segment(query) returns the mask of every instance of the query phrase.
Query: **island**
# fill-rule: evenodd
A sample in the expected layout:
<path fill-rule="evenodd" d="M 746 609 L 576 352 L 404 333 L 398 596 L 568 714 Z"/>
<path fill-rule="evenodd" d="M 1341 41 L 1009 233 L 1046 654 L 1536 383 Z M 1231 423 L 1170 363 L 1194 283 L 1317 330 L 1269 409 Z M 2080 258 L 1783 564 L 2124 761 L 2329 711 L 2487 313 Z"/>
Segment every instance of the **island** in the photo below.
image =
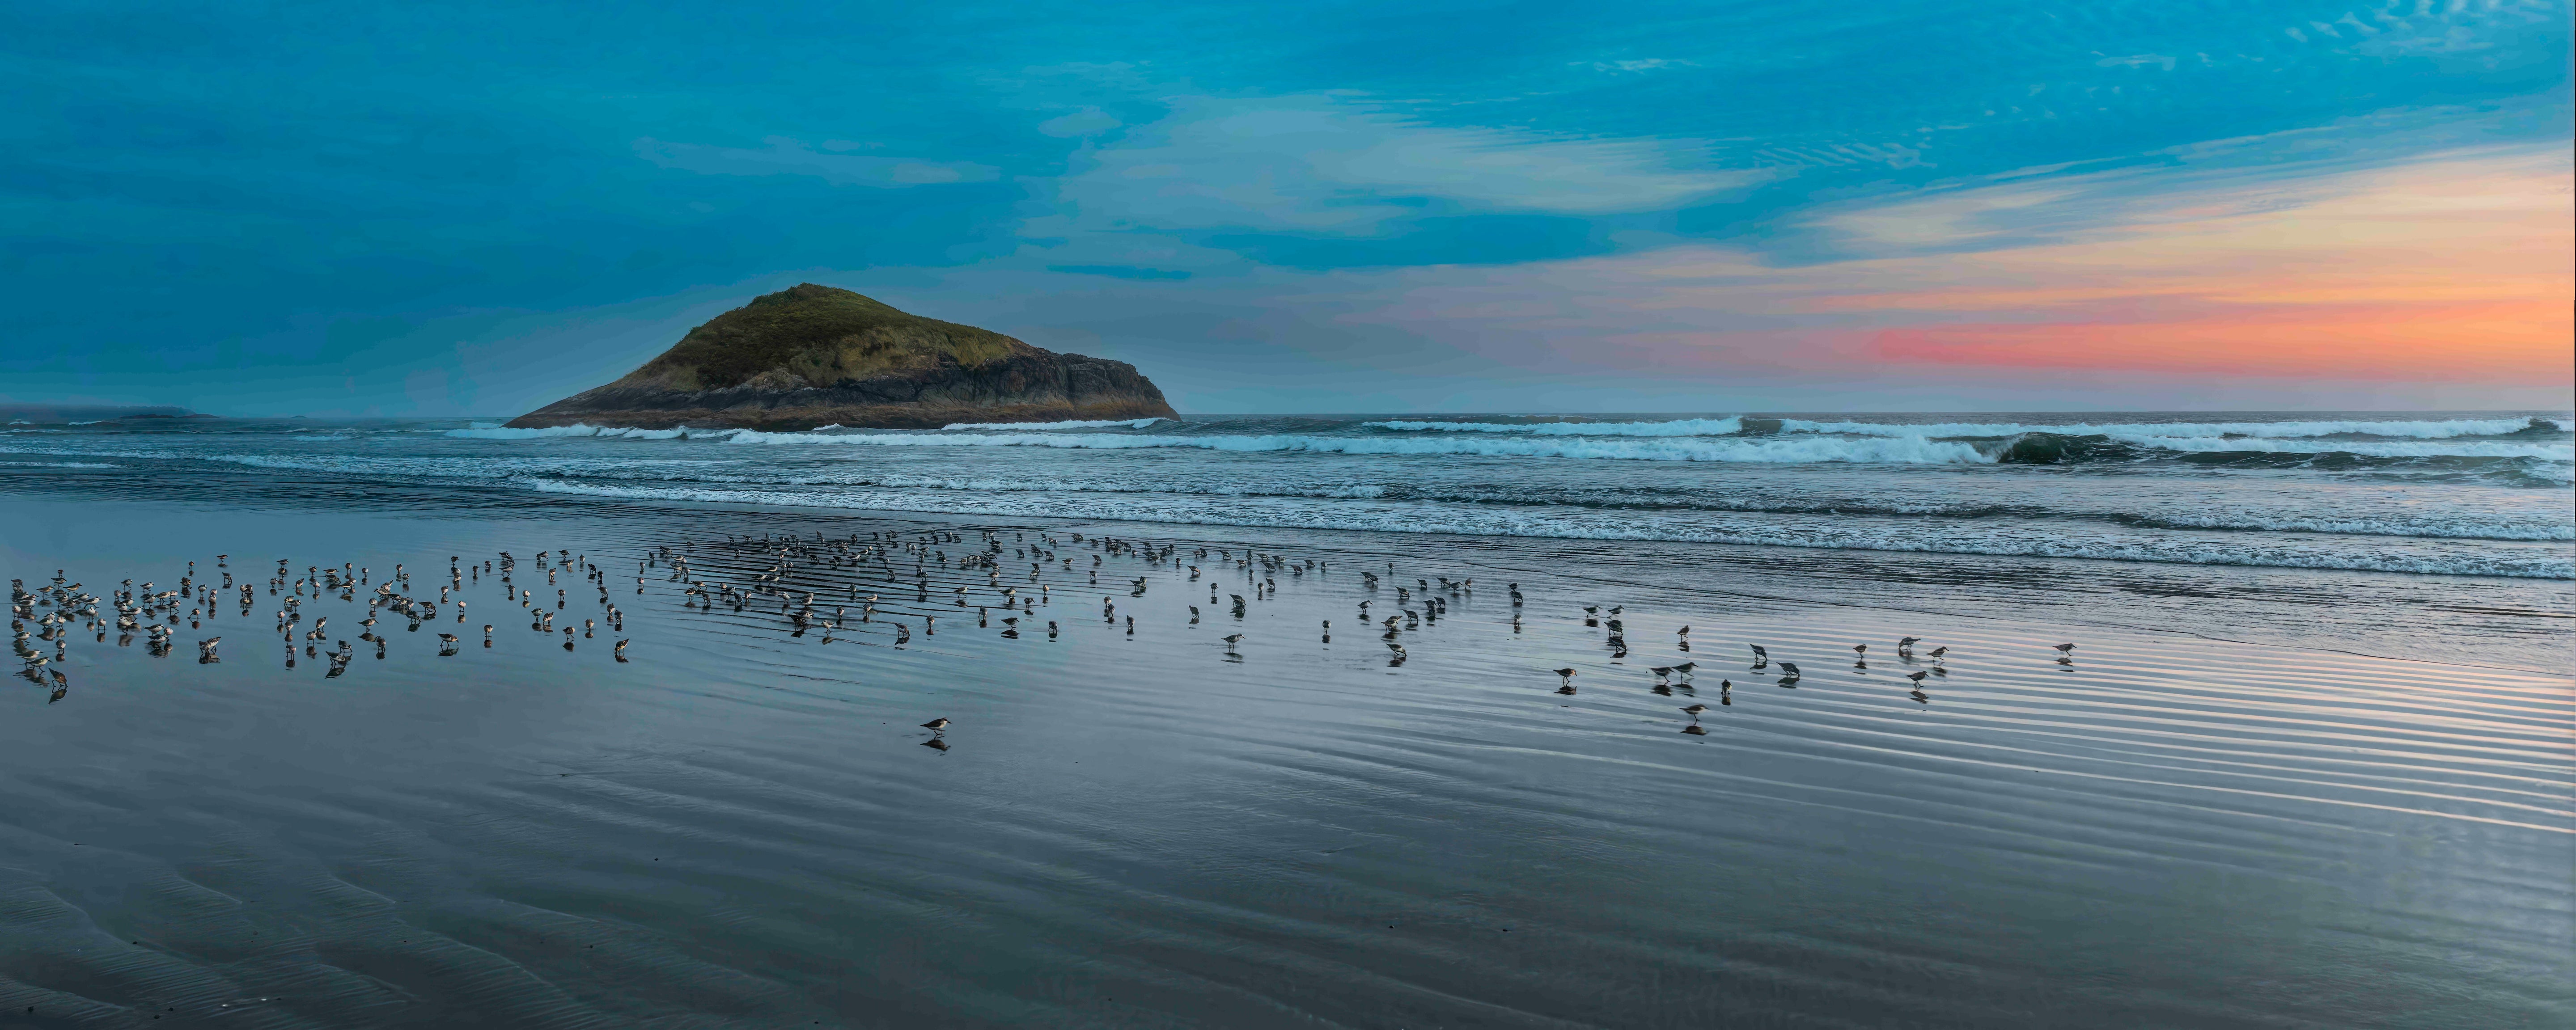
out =
<path fill-rule="evenodd" d="M 618 380 L 555 402 L 506 423 L 511 427 L 538 428 L 579 424 L 655 429 L 683 426 L 777 430 L 837 425 L 852 428 L 935 428 L 957 422 L 1037 422 L 1178 417 L 1158 388 L 1128 363 L 1046 350 L 989 330 L 917 316 L 852 291 L 809 283 L 761 296 L 690 330 L 676 345 Z"/>

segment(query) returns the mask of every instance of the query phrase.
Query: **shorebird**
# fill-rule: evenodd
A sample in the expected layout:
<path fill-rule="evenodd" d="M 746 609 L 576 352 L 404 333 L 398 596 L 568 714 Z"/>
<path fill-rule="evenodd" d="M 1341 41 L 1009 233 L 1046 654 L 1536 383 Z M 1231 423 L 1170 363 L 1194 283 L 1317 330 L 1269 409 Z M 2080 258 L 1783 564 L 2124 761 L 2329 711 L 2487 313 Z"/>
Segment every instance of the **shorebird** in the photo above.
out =
<path fill-rule="evenodd" d="M 1688 679 L 1696 668 L 1696 660 L 1679 663 L 1671 667 L 1673 671 Z"/>
<path fill-rule="evenodd" d="M 1682 625 L 1676 632 L 1678 636 L 1686 637 L 1690 634 L 1691 627 L 1687 625 Z"/>
<path fill-rule="evenodd" d="M 1407 653 L 1404 647 L 1399 643 L 1388 642 L 1386 645 L 1390 650 L 1394 658 L 1400 661 L 1407 657 Z"/>
<path fill-rule="evenodd" d="M 1919 685 L 1929 674 L 1923 671 L 1918 671 L 1907 674 L 1905 678 Z"/>
<path fill-rule="evenodd" d="M 1900 639 L 1897 646 L 1900 651 L 1906 651 L 1911 649 L 1914 644 L 1920 643 L 1923 638 L 1908 636 Z"/>
<path fill-rule="evenodd" d="M 1649 671 L 1653 672 L 1656 676 L 1659 684 L 1667 682 L 1672 674 L 1675 670 L 1671 667 L 1652 667 Z"/>
<path fill-rule="evenodd" d="M 1868 646 L 1865 644 L 1853 645 L 1854 652 L 1865 657 Z"/>
<path fill-rule="evenodd" d="M 948 717 L 939 717 L 919 725 L 925 728 L 931 729 L 935 733 L 942 732 L 952 723 Z"/>
<path fill-rule="evenodd" d="M 1950 648 L 1946 646 L 1936 648 L 1929 653 L 1929 656 L 1937 660 L 1942 658 Z"/>
<path fill-rule="evenodd" d="M 459 638 L 454 635 L 445 633 L 436 634 L 444 646 L 451 646 L 459 642 Z"/>
<path fill-rule="evenodd" d="M 1786 678 L 1795 679 L 1802 675 L 1795 663 L 1784 661 L 1779 664 Z"/>
<path fill-rule="evenodd" d="M 1694 720 L 1707 710 L 1707 706 L 1699 703 L 1695 703 L 1691 705 L 1681 707 L 1680 710 L 1692 716 Z"/>
<path fill-rule="evenodd" d="M 1570 667 L 1551 670 L 1549 670 L 1560 676 L 1564 686 L 1571 687 L 1570 680 L 1579 672 L 1575 669 Z"/>
<path fill-rule="evenodd" d="M 1767 650 L 1763 647 L 1759 645 L 1748 645 L 1752 653 L 1757 661 L 1767 661 Z"/>
<path fill-rule="evenodd" d="M 2064 655 L 2071 655 L 2071 652 L 2076 649 L 2077 645 L 2070 643 L 2062 643 L 2058 645 L 2054 645 L 2053 649 Z"/>
<path fill-rule="evenodd" d="M 1234 650 L 1234 646 L 1244 638 L 1244 634 L 1236 633 L 1222 638 L 1223 642 L 1227 645 L 1229 651 Z"/>

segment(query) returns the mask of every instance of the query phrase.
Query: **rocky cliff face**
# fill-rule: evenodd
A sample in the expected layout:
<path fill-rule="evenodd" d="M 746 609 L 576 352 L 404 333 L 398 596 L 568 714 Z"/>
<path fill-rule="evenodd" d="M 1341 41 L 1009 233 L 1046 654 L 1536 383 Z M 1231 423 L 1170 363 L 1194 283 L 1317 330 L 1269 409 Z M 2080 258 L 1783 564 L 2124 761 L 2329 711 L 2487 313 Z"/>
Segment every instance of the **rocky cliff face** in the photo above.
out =
<path fill-rule="evenodd" d="M 934 428 L 950 423 L 1177 417 L 1158 389 L 1129 364 L 1072 354 L 1057 354 L 987 330 L 914 316 L 849 290 L 806 284 L 757 298 L 692 330 L 673 348 L 615 382 L 558 401 L 507 423 L 514 427 L 546 427 L 581 423 L 643 428 L 712 427 L 807 429 L 828 424 L 875 428 Z"/>

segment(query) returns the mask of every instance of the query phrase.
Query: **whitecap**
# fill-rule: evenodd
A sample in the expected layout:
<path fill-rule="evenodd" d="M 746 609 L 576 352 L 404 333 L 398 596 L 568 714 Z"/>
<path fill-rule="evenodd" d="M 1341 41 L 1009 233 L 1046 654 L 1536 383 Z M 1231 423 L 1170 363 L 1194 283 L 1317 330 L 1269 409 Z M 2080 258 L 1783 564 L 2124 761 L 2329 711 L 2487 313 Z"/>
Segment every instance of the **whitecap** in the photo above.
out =
<path fill-rule="evenodd" d="M 744 431 L 730 428 L 710 429 L 692 429 L 685 427 L 659 430 L 578 424 L 564 426 L 533 428 L 511 428 L 477 423 L 472 428 L 448 430 L 444 435 L 455 438 L 514 440 L 572 437 L 618 438 L 648 440 L 691 439 L 720 439 Z"/>
<path fill-rule="evenodd" d="M 1814 436 L 1758 439 L 1660 438 L 1392 437 L 1339 437 L 1300 435 L 1224 436 L 1136 436 L 1038 433 L 929 435 L 919 434 L 837 435 L 743 431 L 730 438 L 736 444 L 834 444 L 860 446 L 1016 446 L 1073 449 L 1128 449 L 1177 448 L 1241 452 L 1299 452 L 1383 455 L 1451 455 L 1661 461 L 1795 463 L 1842 462 L 1917 464 L 1990 464 L 1995 460 L 1967 443 L 1927 440 L 1920 437 L 1845 439 Z"/>
<path fill-rule="evenodd" d="M 1721 436 L 1741 433 L 1743 426 L 1741 417 L 1730 416 L 1716 419 L 1696 418 L 1660 421 L 1603 422 L 1494 423 L 1478 422 L 1389 420 L 1362 423 L 1366 427 L 1409 432 L 1459 432 L 1578 436 L 1637 436 L 1648 437 Z"/>
<path fill-rule="evenodd" d="M 941 427 L 941 431 L 976 430 L 1010 430 L 1039 431 L 1120 427 L 1142 429 L 1167 419 L 1159 417 L 1127 420 L 1079 420 L 1033 423 L 954 423 Z"/>
<path fill-rule="evenodd" d="M 1696 542 L 1745 545 L 2089 559 L 2116 561 L 2560 579 L 2576 578 L 2576 565 L 2561 552 L 2526 550 L 2502 552 L 2416 545 L 2377 549 L 2317 546 L 2251 535 L 2238 539 L 2144 537 L 2114 533 L 2089 534 L 1900 525 L 1857 520 L 1685 523 L 1637 520 L 1611 512 L 1456 507 L 1392 502 L 1346 501 L 1331 505 L 1302 504 L 1293 500 L 1229 499 L 1193 505 L 1164 500 L 1020 495 L 842 492 L 623 486 L 530 478 L 517 483 L 541 492 L 615 498 L 1022 517 L 1091 518 L 1141 522 L 1574 539 Z"/>
<path fill-rule="evenodd" d="M 1913 424 L 1783 419 L 1783 432 L 1889 436 L 1921 435 L 1932 437 L 2007 437 L 2030 433 L 2047 433 L 2076 436 L 2106 435 L 2122 439 L 2142 438 L 2209 439 L 2240 437 L 2272 439 L 2336 436 L 2370 436 L 2434 440 L 2468 436 L 2497 436 L 2530 429 L 2533 418 L 2518 417 L 2495 419 L 2418 420 L 2360 420 L 2245 422 L 2077 423 L 2062 424 L 2000 423 L 1935 423 Z"/>

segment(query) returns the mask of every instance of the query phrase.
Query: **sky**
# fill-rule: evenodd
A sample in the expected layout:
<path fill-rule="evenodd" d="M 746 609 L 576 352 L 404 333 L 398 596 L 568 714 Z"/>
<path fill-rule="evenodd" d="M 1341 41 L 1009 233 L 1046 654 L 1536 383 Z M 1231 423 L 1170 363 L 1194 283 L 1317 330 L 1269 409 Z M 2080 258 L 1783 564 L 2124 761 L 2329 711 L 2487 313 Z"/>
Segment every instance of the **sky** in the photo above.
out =
<path fill-rule="evenodd" d="M 848 287 L 914 312 L 1139 365 L 1183 412 L 2566 409 L 2576 388 L 2576 247 L 2568 0 L 1925 2 L 1458 3 L 722 4 L 15 3 L 0 5 L 0 401 L 174 404 L 233 415 L 509 416 L 623 375 L 714 314 L 799 281 Z"/>

